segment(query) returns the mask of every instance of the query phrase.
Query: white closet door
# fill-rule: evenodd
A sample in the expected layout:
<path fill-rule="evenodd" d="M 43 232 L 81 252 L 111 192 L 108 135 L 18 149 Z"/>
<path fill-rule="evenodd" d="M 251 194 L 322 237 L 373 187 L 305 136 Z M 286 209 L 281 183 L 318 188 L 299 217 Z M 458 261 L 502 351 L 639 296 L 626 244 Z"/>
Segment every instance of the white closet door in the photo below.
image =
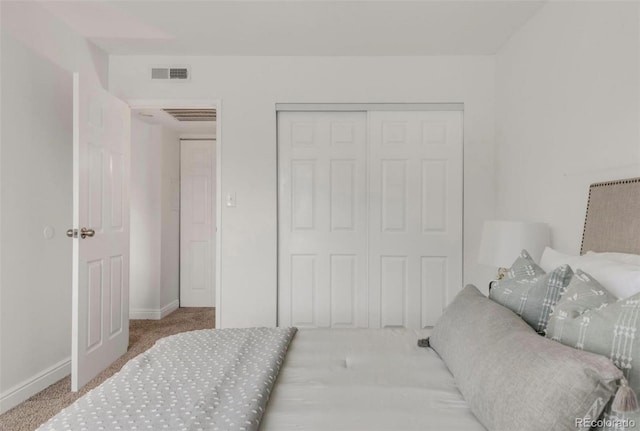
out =
<path fill-rule="evenodd" d="M 462 278 L 462 112 L 371 112 L 369 116 L 369 133 L 370 241 L 369 250 L 370 326 L 420 328 L 433 325 L 446 305 L 461 288 Z"/>
<path fill-rule="evenodd" d="M 279 171 L 279 324 L 306 327 L 401 327 L 418 328 L 433 325 L 446 305 L 461 288 L 462 276 L 462 112 L 280 112 L 278 118 Z"/>
<path fill-rule="evenodd" d="M 367 264 L 367 202 L 366 179 L 366 113 L 359 112 L 279 112 L 278 117 L 279 168 L 279 324 L 303 327 L 368 327 Z"/>
<path fill-rule="evenodd" d="M 181 140 L 181 174 L 180 211 L 180 307 L 213 307 L 215 303 L 214 271 L 215 253 L 215 190 L 214 183 L 215 173 L 214 152 L 215 140 Z"/>

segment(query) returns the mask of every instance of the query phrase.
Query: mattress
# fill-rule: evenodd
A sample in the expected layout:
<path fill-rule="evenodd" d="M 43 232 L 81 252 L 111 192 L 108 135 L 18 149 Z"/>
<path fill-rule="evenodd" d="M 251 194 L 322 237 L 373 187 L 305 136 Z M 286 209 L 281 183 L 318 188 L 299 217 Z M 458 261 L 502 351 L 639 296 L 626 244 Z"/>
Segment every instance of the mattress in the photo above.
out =
<path fill-rule="evenodd" d="M 397 430 L 453 430 L 485 430 L 469 409 L 457 388 L 453 377 L 437 354 L 432 349 L 417 347 L 417 339 L 429 336 L 429 330 L 389 329 L 300 329 L 291 344 L 270 399 L 259 430 L 266 431 L 306 430 L 311 431 L 346 430 L 350 431 Z"/>

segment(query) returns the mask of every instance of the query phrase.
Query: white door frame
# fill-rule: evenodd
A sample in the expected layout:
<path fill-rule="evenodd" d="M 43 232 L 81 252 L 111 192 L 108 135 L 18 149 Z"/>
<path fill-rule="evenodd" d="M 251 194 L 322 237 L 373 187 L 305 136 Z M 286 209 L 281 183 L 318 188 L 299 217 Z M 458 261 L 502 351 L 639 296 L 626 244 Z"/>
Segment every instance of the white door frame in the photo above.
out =
<path fill-rule="evenodd" d="M 201 108 L 216 109 L 216 144 L 215 148 L 216 178 L 216 222 L 215 226 L 216 230 L 216 242 L 215 246 L 216 250 L 215 269 L 215 301 L 216 305 L 215 320 L 215 327 L 219 329 L 221 322 L 222 298 L 221 267 L 221 242 L 222 232 L 220 228 L 222 217 L 222 204 L 221 200 L 222 194 L 221 190 L 222 178 L 222 99 L 130 99 L 126 101 L 131 109 L 151 109 L 172 108 L 176 109 L 183 108 Z"/>

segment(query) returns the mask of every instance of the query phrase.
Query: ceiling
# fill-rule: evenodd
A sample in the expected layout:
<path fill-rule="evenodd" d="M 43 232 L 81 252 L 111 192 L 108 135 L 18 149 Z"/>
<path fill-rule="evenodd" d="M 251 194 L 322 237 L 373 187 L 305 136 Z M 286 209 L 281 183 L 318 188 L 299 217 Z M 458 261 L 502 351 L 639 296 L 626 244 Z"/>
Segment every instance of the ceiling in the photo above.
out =
<path fill-rule="evenodd" d="M 72 1 L 41 1 L 44 7 L 110 54 L 133 55 L 322 56 L 494 55 L 504 43 L 536 13 L 545 1 L 513 0 L 486 1 L 482 0 L 442 0 L 385 1 L 349 0 L 336 1 L 300 0 L 273 1 L 165 0 L 76 0 Z"/>

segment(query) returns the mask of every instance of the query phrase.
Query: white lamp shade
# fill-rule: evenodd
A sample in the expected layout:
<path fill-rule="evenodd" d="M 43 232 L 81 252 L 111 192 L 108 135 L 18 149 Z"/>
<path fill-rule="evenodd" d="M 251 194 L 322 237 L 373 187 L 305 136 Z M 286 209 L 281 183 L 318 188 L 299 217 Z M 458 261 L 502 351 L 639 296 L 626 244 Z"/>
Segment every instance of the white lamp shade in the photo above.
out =
<path fill-rule="evenodd" d="M 513 221 L 485 221 L 483 229 L 478 261 L 483 264 L 495 267 L 509 268 L 522 250 L 526 249 L 534 260 L 538 262 L 545 248 L 550 242 L 550 235 L 548 225 L 544 223 Z"/>

